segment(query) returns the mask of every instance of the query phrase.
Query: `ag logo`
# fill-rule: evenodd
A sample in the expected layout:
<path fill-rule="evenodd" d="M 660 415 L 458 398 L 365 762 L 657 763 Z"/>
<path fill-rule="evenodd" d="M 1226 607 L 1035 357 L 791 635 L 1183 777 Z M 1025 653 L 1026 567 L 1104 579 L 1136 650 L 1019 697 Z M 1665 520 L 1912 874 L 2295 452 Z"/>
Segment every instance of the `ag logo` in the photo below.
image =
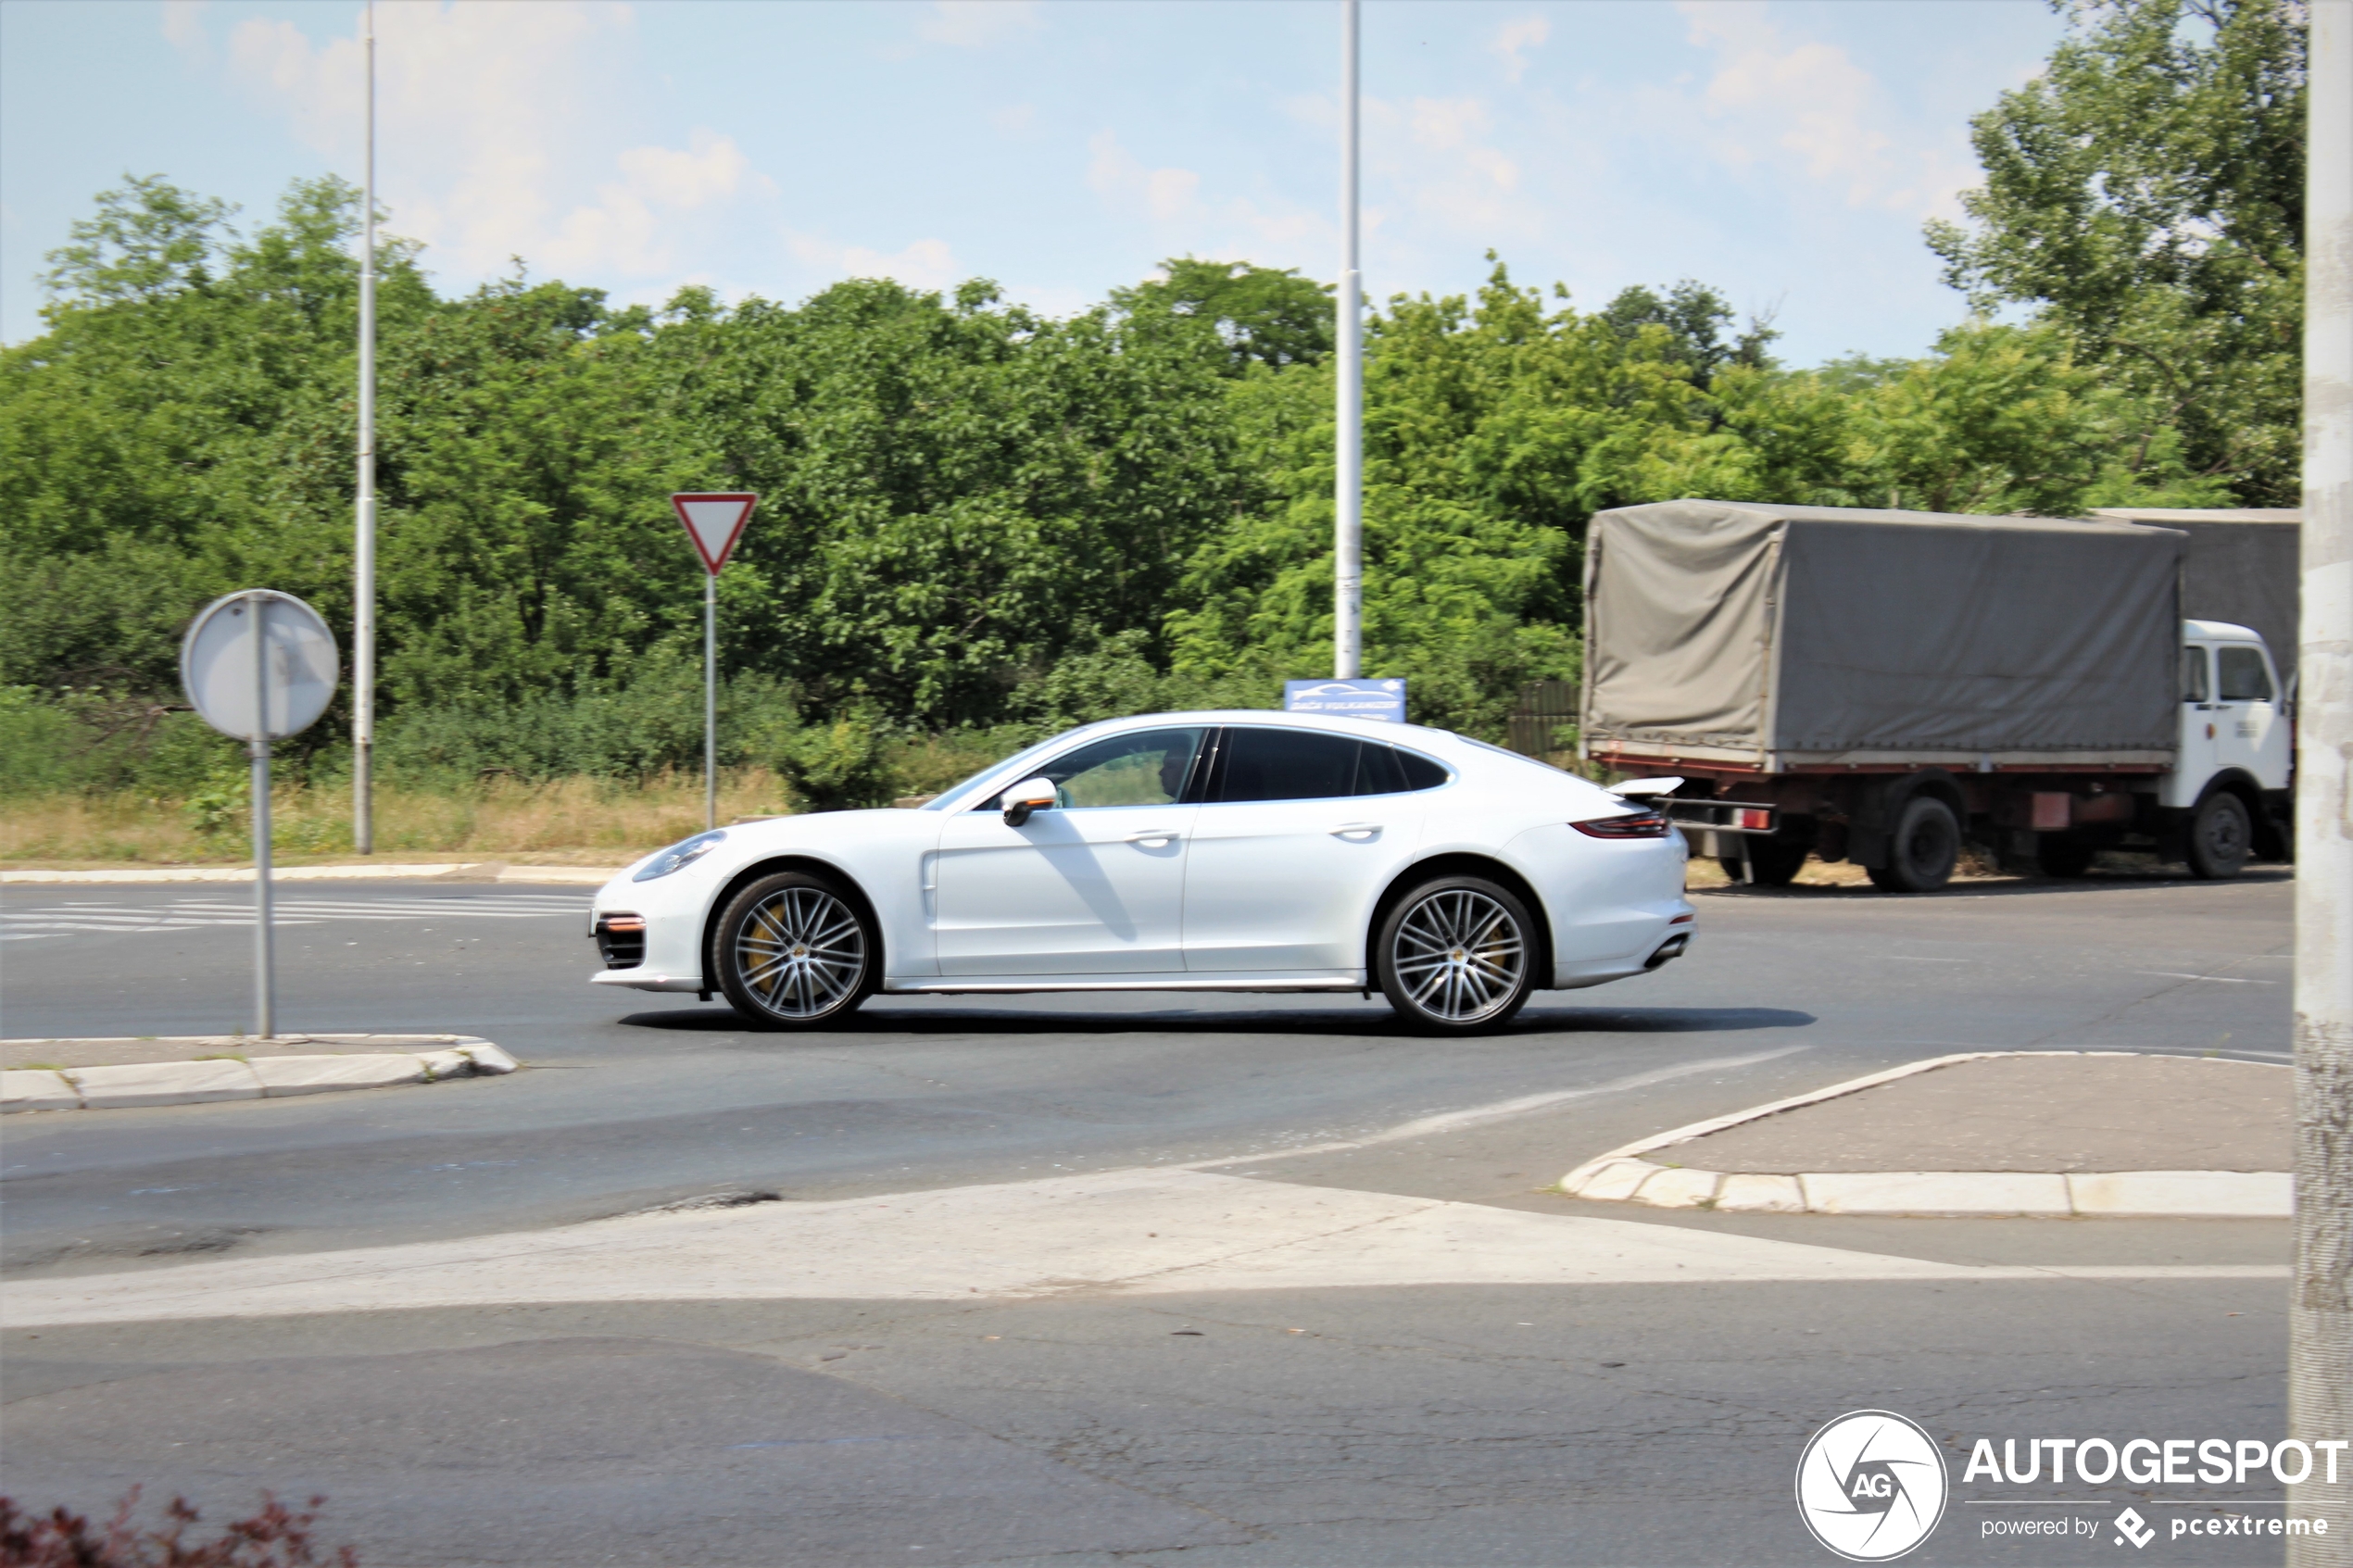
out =
<path fill-rule="evenodd" d="M 1796 1498 L 1802 1517 L 1816 1538 L 1830 1550 L 1850 1561 L 1874 1562 L 1898 1558 L 1923 1541 L 1935 1528 L 1947 1503 L 1948 1479 L 1942 1453 L 1924 1430 L 1903 1416 L 1881 1411 L 1858 1411 L 1837 1418 L 1817 1432 L 1801 1456 L 1796 1477 Z"/>

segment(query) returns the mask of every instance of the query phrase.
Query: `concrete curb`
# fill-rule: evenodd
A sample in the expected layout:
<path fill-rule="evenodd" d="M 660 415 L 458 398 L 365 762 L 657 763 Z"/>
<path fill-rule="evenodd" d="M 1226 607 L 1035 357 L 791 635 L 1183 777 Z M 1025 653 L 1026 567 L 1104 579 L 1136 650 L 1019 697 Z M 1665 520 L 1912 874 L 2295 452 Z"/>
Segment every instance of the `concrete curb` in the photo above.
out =
<path fill-rule="evenodd" d="M 269 1098 L 443 1081 L 469 1075 L 501 1075 L 514 1072 L 520 1063 L 497 1045 L 469 1035 L 281 1035 L 284 1042 L 346 1047 L 399 1045 L 432 1047 L 410 1051 L 348 1050 L 328 1054 L 272 1056 L 245 1060 L 233 1055 L 153 1063 L 0 1071 L 0 1113 L 43 1110 L 101 1110 Z M 164 1042 L 195 1050 L 211 1048 L 229 1053 L 252 1043 L 243 1037 L 180 1037 Z M 56 1042 L 84 1047 L 109 1041 Z"/>
<path fill-rule="evenodd" d="M 1579 1198 L 1735 1212 L 1967 1216 L 2287 1218 L 2294 1214 L 2293 1176 L 2284 1172 L 2140 1171 L 2104 1173 L 1929 1172 L 1725 1173 L 1641 1157 L 1761 1118 L 1956 1063 L 1994 1058 L 2040 1056 L 2131 1056 L 2138 1053 L 1983 1051 L 1926 1060 L 1637 1140 L 1588 1160 L 1562 1178 L 1557 1190 Z"/>
<path fill-rule="evenodd" d="M 371 881 L 384 880 L 528 883 L 601 885 L 624 869 L 561 866 L 519 867 L 497 861 L 448 864 L 367 864 L 272 868 L 272 883 L 295 881 Z M 198 883 L 216 884 L 251 884 L 255 879 L 254 869 L 249 867 L 168 867 L 87 871 L 0 871 L 0 884 L 74 885 Z"/>

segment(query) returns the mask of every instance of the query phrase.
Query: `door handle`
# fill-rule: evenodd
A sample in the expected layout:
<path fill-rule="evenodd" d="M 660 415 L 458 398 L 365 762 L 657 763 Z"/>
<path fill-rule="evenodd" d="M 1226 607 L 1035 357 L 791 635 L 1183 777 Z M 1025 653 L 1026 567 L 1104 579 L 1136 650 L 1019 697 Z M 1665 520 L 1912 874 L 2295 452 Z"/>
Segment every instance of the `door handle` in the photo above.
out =
<path fill-rule="evenodd" d="M 1352 841 L 1367 842 L 1378 835 L 1382 830 L 1382 824 L 1362 823 L 1351 823 L 1336 827 L 1330 831 L 1332 835 Z"/>
<path fill-rule="evenodd" d="M 1143 829 L 1133 832 L 1127 836 L 1127 843 L 1143 844 L 1173 842 L 1182 836 L 1177 830 Z"/>

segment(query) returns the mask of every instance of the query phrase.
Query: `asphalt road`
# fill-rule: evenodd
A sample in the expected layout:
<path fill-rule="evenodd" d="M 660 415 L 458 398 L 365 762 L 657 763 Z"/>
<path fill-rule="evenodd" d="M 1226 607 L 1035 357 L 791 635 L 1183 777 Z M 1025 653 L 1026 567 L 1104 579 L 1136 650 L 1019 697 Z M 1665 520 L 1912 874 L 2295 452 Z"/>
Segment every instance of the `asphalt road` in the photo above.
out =
<path fill-rule="evenodd" d="M 459 1307 L 8 1331 L 9 1492 L 96 1507 L 134 1481 L 233 1509 L 262 1488 L 329 1497 L 323 1533 L 376 1563 L 1192 1562 L 1251 1564 L 1825 1562 L 1787 1499 L 1806 1436 L 1846 1409 L 1897 1409 L 1948 1441 L 2042 1436 L 2276 1436 L 2282 1424 L 2284 1285 L 2220 1272 L 2207 1277 L 1942 1283 L 1383 1286 L 941 1302 L 883 1298 Z M 1973 1048 L 2124 1048 L 2286 1059 L 2289 888 L 2276 874 L 2229 884 L 1970 884 L 1939 897 L 1738 890 L 1705 896 L 1692 956 L 1640 981 L 1541 997 L 1505 1035 L 1441 1046 L 1402 1033 L 1379 1005 L 1314 998 L 877 998 L 849 1030 L 788 1038 L 742 1031 L 724 1006 L 593 989 L 580 889 L 308 884 L 281 945 L 283 1028 L 478 1033 L 527 1062 L 514 1077 L 287 1101 L 10 1118 L 1 1163 L 11 1277 L 35 1279 L 530 1230 L 721 1192 L 831 1199 L 1213 1160 L 1252 1180 L 1611 1218 L 1951 1262 L 2184 1267 L 2284 1263 L 2282 1223 L 1886 1221 L 1675 1213 L 1571 1203 L 1538 1191 L 1587 1156 L 1637 1135 L 1919 1058 Z M 233 891 L 11 889 L 0 1023 L 9 1036 L 224 1032 L 246 1017 L 249 938 Z M 1955 1507 L 1914 1562 L 2075 1562 L 2114 1556 L 2108 1534 L 2060 1542 L 1983 1536 L 1994 1499 L 1957 1486 Z M 2192 1506 L 2277 1513 L 2276 1487 L 2184 1499 L 2120 1485 L 2030 1496 L 2162 1517 Z M 2272 1561 L 2271 1543 L 2158 1537 L 2149 1561 Z M 1437 1131 L 1382 1139 L 1381 1130 L 1459 1112 Z"/>

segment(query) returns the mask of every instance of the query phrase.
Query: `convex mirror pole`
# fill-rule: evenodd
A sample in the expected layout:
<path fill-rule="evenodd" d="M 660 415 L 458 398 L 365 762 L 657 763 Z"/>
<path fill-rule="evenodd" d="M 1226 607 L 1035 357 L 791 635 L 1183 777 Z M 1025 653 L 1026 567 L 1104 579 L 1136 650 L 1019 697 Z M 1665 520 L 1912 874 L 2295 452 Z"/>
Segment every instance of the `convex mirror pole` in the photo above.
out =
<path fill-rule="evenodd" d="M 271 798 L 272 739 L 302 733 L 324 713 L 339 681 L 337 646 L 324 621 L 304 601 L 276 591 L 252 588 L 225 596 L 200 612 L 183 638 L 181 659 L 182 688 L 197 713 L 215 729 L 247 744 L 255 876 L 255 1035 L 265 1041 L 275 1035 Z"/>

